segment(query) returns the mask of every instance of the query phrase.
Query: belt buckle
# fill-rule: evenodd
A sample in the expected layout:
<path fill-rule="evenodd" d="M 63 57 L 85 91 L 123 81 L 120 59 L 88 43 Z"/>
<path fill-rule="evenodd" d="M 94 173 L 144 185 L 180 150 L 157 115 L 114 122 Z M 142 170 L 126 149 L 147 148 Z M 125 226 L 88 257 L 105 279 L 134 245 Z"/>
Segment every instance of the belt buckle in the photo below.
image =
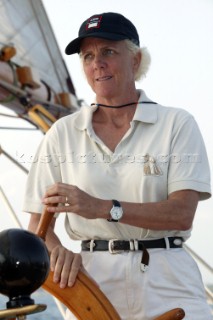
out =
<path fill-rule="evenodd" d="M 118 254 L 122 252 L 124 252 L 124 250 L 114 250 L 113 246 L 114 248 L 114 241 L 118 241 L 118 239 L 111 239 L 110 241 L 109 239 L 108 245 L 108 249 L 111 254 Z"/>

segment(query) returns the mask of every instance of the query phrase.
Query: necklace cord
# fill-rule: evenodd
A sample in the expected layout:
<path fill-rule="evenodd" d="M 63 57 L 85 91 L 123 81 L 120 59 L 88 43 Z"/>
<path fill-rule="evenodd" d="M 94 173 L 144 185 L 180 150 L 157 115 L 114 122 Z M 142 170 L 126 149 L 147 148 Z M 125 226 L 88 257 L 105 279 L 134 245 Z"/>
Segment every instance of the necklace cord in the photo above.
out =
<path fill-rule="evenodd" d="M 103 106 L 101 107 L 116 108 L 120 108 L 132 105 L 145 103 L 152 104 L 156 104 L 155 102 L 149 101 L 141 101 L 137 102 L 133 102 L 126 104 L 115 106 L 111 106 L 103 104 L 96 103 L 92 103 L 91 106 L 95 106 L 94 105 L 98 107 Z"/>

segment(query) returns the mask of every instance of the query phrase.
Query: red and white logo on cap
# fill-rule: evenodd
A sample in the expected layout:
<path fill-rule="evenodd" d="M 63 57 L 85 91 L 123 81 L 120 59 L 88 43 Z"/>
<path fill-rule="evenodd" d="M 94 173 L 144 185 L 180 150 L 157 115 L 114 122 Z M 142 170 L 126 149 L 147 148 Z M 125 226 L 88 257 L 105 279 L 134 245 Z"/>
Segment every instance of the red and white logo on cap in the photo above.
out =
<path fill-rule="evenodd" d="M 94 16 L 92 17 L 88 20 L 88 21 L 86 25 L 86 29 L 88 30 L 92 28 L 100 28 L 100 24 L 102 19 L 102 16 Z"/>

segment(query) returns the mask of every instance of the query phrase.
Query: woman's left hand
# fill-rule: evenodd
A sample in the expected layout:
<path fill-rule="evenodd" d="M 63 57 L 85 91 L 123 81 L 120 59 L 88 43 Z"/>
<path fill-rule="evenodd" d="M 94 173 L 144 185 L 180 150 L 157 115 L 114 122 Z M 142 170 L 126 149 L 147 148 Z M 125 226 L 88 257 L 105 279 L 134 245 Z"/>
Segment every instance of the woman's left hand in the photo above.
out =
<path fill-rule="evenodd" d="M 61 288 L 65 288 L 67 286 L 71 287 L 74 285 L 79 269 L 82 268 L 82 259 L 80 254 L 76 253 L 74 253 L 61 245 L 56 245 L 58 246 L 54 247 L 51 253 L 50 258 L 50 263 L 51 269 L 54 273 L 53 280 L 55 283 L 59 283 Z"/>
<path fill-rule="evenodd" d="M 77 187 L 75 186 L 63 183 L 56 183 L 48 188 L 42 200 L 43 204 L 47 205 L 47 210 L 52 213 L 69 212 L 75 213 L 85 218 L 89 219 L 93 219 L 97 218 L 97 210 L 98 206 L 102 200 L 96 198 L 91 196 Z"/>

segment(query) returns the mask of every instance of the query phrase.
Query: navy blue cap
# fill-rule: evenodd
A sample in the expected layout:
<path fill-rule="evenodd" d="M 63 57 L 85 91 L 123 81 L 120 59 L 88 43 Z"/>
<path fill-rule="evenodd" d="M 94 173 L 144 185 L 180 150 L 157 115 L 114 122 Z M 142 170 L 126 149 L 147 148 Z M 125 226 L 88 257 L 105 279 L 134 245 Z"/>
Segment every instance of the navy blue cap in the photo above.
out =
<path fill-rule="evenodd" d="M 83 22 L 79 30 L 78 37 L 69 43 L 66 48 L 65 51 L 66 54 L 69 55 L 80 52 L 80 48 L 82 39 L 89 37 L 103 38 L 105 39 L 117 41 L 122 40 L 128 39 L 138 46 L 140 45 L 139 36 L 137 30 L 132 22 L 119 13 L 107 12 L 108 13 L 97 14 L 93 15 L 88 19 Z"/>

